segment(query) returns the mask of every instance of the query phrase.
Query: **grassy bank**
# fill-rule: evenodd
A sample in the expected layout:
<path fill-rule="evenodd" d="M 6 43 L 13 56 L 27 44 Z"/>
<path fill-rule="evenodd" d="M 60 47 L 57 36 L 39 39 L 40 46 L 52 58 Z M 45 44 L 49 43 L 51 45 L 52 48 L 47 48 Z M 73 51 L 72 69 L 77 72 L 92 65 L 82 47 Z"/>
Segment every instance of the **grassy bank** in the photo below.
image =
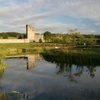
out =
<path fill-rule="evenodd" d="M 3 63 L 2 59 L 8 54 L 9 50 L 7 49 L 0 48 L 0 78 L 1 78 L 4 71 L 6 65 Z"/>
<path fill-rule="evenodd" d="M 66 46 L 66 44 L 48 43 L 6 43 L 4 44 L 0 44 L 0 59 L 4 58 L 7 55 L 13 55 L 22 54 L 26 55 L 24 54 L 38 53 L 42 53 L 43 57 L 47 60 L 52 62 L 61 63 L 71 64 L 82 65 L 88 65 L 86 64 L 93 65 L 100 65 L 100 48 L 78 48 L 70 47 Z M 1 63 L 0 67 L 1 66 L 3 66 L 1 61 Z M 60 47 L 58 48 L 54 49 L 56 48 L 54 47 Z M 1 67 L 2 70 L 3 67 Z"/>
<path fill-rule="evenodd" d="M 26 54 L 39 53 L 43 52 L 44 48 L 49 49 L 51 49 L 55 47 L 56 46 L 61 46 L 61 44 L 57 44 L 47 43 L 1 43 L 0 46 L 0 72 L 1 70 L 0 74 L 2 72 L 5 67 L 5 66 L 2 62 L 2 60 L 5 56 L 10 55 L 15 55 L 24 54 L 25 55 Z"/>
<path fill-rule="evenodd" d="M 61 44 L 47 43 L 3 43 L 5 44 L 0 44 L 0 50 L 1 50 L 7 51 L 8 56 L 10 54 L 25 53 L 38 53 L 42 52 L 44 48 L 48 49 L 52 49 L 57 46 L 62 47 L 64 46 Z M 1 53 L 4 51 L 0 51 Z"/>
<path fill-rule="evenodd" d="M 91 52 L 89 51 L 94 52 L 100 52 L 100 48 L 91 48 L 93 49 L 89 48 L 75 48 L 66 46 L 66 44 L 51 43 L 4 43 L 2 44 L 1 42 L 0 47 L 0 57 L 7 55 L 5 54 L 9 55 L 13 54 L 26 53 L 39 53 L 43 52 L 44 49 L 48 50 L 53 49 L 56 47 L 58 47 L 65 52 L 66 50 L 66 52 L 71 51 L 69 52 L 73 51 L 74 52 L 78 51 L 81 52 L 79 51 L 83 52 L 81 51 L 89 52 L 87 51 Z"/>

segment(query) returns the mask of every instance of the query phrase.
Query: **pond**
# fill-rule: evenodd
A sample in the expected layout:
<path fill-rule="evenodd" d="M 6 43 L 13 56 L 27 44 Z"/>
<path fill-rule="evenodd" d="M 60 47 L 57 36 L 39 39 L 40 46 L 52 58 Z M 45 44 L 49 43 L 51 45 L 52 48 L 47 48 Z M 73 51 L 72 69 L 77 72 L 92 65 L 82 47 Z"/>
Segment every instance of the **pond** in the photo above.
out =
<path fill-rule="evenodd" d="M 61 64 L 60 65 L 54 62 L 53 63 L 45 60 L 38 54 L 34 55 L 28 55 L 14 56 L 10 56 L 5 59 L 4 62 L 6 64 L 6 68 L 2 74 L 0 78 L 0 89 L 1 93 L 0 98 L 4 98 L 0 100 L 100 100 L 100 67 L 99 65 L 94 67 L 92 66 L 87 65 L 82 66 L 78 66 L 74 64 L 69 65 L 71 64 L 64 65 L 63 63 Z"/>

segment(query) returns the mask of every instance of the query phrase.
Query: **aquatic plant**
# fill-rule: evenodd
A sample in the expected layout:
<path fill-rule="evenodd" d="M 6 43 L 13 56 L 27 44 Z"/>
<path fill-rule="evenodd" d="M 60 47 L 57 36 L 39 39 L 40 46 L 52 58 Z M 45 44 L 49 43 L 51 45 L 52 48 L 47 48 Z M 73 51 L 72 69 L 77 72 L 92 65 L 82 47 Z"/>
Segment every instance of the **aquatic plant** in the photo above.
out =
<path fill-rule="evenodd" d="M 61 62 L 69 64 L 70 63 L 77 65 L 100 65 L 100 58 L 99 60 L 100 56 L 99 52 L 90 50 L 82 50 L 84 49 L 76 50 L 77 49 L 69 50 L 68 49 L 66 50 L 59 49 L 55 50 L 57 49 L 53 49 L 51 50 L 44 50 L 44 52 L 40 53 L 43 55 L 44 59 L 45 59 L 52 62 L 57 62 L 61 63 Z"/>
<path fill-rule="evenodd" d="M 78 49 L 70 49 L 72 50 L 68 49 L 67 50 L 61 49 L 54 49 L 50 50 L 43 50 L 45 51 L 41 53 L 41 54 L 45 60 L 50 61 L 48 62 L 56 63 L 57 66 L 59 70 L 58 69 L 57 74 L 63 73 L 68 72 L 66 73 L 71 73 L 72 67 L 74 65 L 78 67 L 76 67 L 77 71 L 78 72 L 74 73 L 74 76 L 80 76 L 82 74 L 83 70 L 83 66 L 86 66 L 87 70 L 91 77 L 94 77 L 94 73 L 95 69 L 96 66 L 100 66 L 100 55 L 98 51 L 94 50 L 91 50 L 87 49 L 89 50 L 80 49 L 76 50 Z"/>

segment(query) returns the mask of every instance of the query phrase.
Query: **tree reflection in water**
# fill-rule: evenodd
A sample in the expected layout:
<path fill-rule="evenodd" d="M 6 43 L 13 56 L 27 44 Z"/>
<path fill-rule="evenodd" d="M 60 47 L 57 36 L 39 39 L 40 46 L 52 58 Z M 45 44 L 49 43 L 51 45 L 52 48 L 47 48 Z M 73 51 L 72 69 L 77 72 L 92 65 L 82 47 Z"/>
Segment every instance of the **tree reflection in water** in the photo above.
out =
<path fill-rule="evenodd" d="M 54 63 L 56 63 L 58 71 L 57 72 L 58 76 L 60 74 L 64 76 L 64 77 L 68 77 L 69 80 L 74 82 L 78 82 L 75 79 L 75 77 L 79 77 L 83 74 L 84 70 L 93 78 L 95 76 L 96 66 L 99 66 L 100 64 L 100 58 L 99 60 L 100 54 L 98 56 L 98 53 L 90 52 L 68 52 L 57 50 L 51 50 L 49 51 L 44 51 L 42 54 L 43 58 L 48 61 Z M 75 72 L 71 71 L 74 69 L 73 68 L 77 71 Z"/>
<path fill-rule="evenodd" d="M 94 98 L 99 98 L 100 89 L 98 89 L 100 81 L 98 83 L 98 79 L 92 84 L 94 80 L 86 75 L 89 74 L 89 76 L 94 77 L 95 76 L 96 66 L 99 66 L 100 64 L 100 59 L 97 59 L 94 55 L 94 57 L 89 54 L 88 58 L 86 54 L 79 55 L 74 53 L 61 53 L 49 51 L 50 52 L 46 52 L 42 53 L 44 59 L 46 60 L 55 64 L 53 64 L 47 62 L 45 63 L 43 59 L 43 62 L 36 62 L 36 67 L 34 68 L 35 61 L 36 60 L 34 59 L 39 57 L 27 56 L 30 58 L 23 60 L 22 58 L 22 63 L 20 59 L 16 60 L 14 64 L 10 64 L 12 60 L 14 63 L 14 59 L 13 59 L 9 61 L 8 59 L 8 68 L 8 72 L 7 74 L 7 70 L 5 74 L 4 73 L 5 77 L 3 79 L 3 87 L 6 92 L 7 99 L 3 99 L 6 100 L 50 100 L 74 100 L 98 100 L 100 99 L 91 99 Z M 50 72 L 52 68 L 54 68 L 53 71 L 54 74 L 50 73 L 48 73 L 48 69 Z M 55 65 L 56 64 L 56 68 L 56 76 L 55 73 Z M 10 85 L 11 86 L 9 89 L 6 87 Z M 46 67 L 48 67 L 47 64 L 49 64 L 49 68 Z M 28 69 L 28 70 L 26 70 L 26 66 Z M 33 68 L 30 72 L 29 70 Z M 74 84 L 74 83 L 78 83 L 79 84 Z M 16 67 L 16 63 L 18 67 Z M 37 66 L 38 64 L 39 66 L 39 67 Z M 18 80 L 15 79 L 17 78 Z M 41 70 L 42 68 L 42 72 Z M 68 81 L 67 79 L 68 77 Z"/>

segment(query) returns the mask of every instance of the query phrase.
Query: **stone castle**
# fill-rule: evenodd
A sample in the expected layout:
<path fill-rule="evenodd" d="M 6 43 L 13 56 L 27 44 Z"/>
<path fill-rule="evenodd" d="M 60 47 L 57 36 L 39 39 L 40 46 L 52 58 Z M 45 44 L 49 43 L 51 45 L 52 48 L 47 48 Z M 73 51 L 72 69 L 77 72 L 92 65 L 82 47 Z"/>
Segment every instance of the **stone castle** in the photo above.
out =
<path fill-rule="evenodd" d="M 40 42 L 38 41 L 44 42 L 44 39 L 43 34 L 38 34 L 40 33 L 36 34 L 35 32 L 35 28 L 34 27 L 30 25 L 26 25 L 26 38 L 22 39 L 0 39 L 0 43 L 23 43 L 36 42 Z"/>
<path fill-rule="evenodd" d="M 38 34 L 40 33 L 36 34 L 35 33 L 35 28 L 30 25 L 26 25 L 26 35 L 28 36 L 26 36 L 29 41 L 29 42 L 36 41 L 34 42 L 39 42 L 40 40 L 40 39 L 44 42 L 43 34 Z"/>

